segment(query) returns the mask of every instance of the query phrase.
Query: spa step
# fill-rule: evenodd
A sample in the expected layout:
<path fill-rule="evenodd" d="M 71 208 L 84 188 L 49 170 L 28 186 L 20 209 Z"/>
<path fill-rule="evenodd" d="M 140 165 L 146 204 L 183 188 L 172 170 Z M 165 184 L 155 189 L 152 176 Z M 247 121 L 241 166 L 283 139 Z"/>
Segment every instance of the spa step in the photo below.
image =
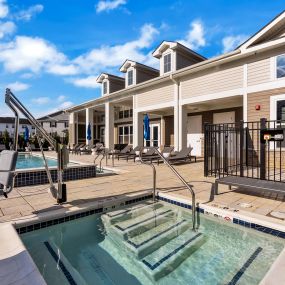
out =
<path fill-rule="evenodd" d="M 186 259 L 193 253 L 205 242 L 205 238 L 203 234 L 198 232 L 195 232 L 191 229 L 189 229 L 184 232 L 164 245 L 141 260 L 142 266 L 145 271 L 151 279 L 157 280 L 171 272 L 176 268 Z"/>
<path fill-rule="evenodd" d="M 178 220 L 174 218 L 156 226 L 140 234 L 130 238 L 125 241 L 127 247 L 133 251 L 138 258 L 142 258 L 156 250 L 160 247 L 168 242 L 172 239 L 180 235 L 192 225 L 186 219 L 182 219 Z"/>
<path fill-rule="evenodd" d="M 154 204 L 151 202 L 145 202 L 144 204 L 140 204 L 133 207 L 114 211 L 109 212 L 101 216 L 104 223 L 114 224 L 117 223 L 133 218 L 135 218 L 146 213 L 147 213 L 153 209 L 158 209 L 163 207 L 164 205 L 160 203 L 156 203 Z"/>
<path fill-rule="evenodd" d="M 173 218 L 175 214 L 173 210 L 172 210 L 168 208 L 164 207 L 155 211 L 151 211 L 143 215 L 133 218 L 127 220 L 116 224 L 111 227 L 112 228 L 120 235 L 126 239 L 127 238 L 133 237 L 140 234 L 169 220 Z"/>

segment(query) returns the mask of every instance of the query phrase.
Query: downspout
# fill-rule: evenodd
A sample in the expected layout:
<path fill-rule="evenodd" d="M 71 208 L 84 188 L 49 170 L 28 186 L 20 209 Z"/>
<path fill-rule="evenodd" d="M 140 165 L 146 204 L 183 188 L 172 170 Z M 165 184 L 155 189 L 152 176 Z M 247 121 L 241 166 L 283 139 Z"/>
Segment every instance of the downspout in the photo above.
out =
<path fill-rule="evenodd" d="M 175 102 L 175 106 L 177 109 L 177 118 L 178 138 L 176 139 L 177 145 L 177 149 L 175 150 L 179 150 L 180 142 L 180 108 L 180 81 L 176 80 L 178 79 L 173 78 L 173 74 L 171 73 L 169 78 L 176 86 Z M 175 122 L 175 112 L 174 114 L 174 124 Z M 174 125 L 174 129 L 175 131 L 175 127 Z M 174 135 L 174 139 L 175 141 L 175 137 Z"/>

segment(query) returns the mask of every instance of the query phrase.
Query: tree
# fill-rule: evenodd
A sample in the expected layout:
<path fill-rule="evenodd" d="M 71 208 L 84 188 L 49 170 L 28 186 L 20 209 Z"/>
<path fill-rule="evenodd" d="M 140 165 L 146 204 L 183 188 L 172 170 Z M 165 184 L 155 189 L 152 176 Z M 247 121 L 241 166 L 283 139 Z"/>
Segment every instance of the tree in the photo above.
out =
<path fill-rule="evenodd" d="M 6 149 L 9 149 L 10 137 L 9 133 L 6 128 L 5 131 L 3 133 L 3 142 L 5 145 Z"/>

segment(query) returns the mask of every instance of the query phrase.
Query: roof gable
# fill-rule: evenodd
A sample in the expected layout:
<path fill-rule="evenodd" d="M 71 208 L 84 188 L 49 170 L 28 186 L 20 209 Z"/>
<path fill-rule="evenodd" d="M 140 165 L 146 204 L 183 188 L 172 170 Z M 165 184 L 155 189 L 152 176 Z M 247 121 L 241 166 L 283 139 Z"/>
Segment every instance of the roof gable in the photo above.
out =
<path fill-rule="evenodd" d="M 262 28 L 256 33 L 246 41 L 237 48 L 243 51 L 251 47 L 263 44 L 271 41 L 278 40 L 284 38 L 285 40 L 285 11 L 281 13 L 270 22 Z"/>

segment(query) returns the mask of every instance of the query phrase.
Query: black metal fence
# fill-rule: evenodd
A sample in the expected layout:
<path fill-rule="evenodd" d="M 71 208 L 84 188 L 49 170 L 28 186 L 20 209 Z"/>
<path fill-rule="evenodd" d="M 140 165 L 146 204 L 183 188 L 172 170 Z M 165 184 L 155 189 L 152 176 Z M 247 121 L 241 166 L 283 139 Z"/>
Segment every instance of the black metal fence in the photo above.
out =
<path fill-rule="evenodd" d="M 259 121 L 251 122 L 244 122 L 220 124 L 205 124 L 204 129 L 205 136 L 204 141 L 204 172 L 205 176 L 213 176 L 217 177 L 232 176 L 239 176 L 274 181 L 285 182 L 285 144 L 284 137 L 285 121 L 268 121 L 263 118 Z"/>

